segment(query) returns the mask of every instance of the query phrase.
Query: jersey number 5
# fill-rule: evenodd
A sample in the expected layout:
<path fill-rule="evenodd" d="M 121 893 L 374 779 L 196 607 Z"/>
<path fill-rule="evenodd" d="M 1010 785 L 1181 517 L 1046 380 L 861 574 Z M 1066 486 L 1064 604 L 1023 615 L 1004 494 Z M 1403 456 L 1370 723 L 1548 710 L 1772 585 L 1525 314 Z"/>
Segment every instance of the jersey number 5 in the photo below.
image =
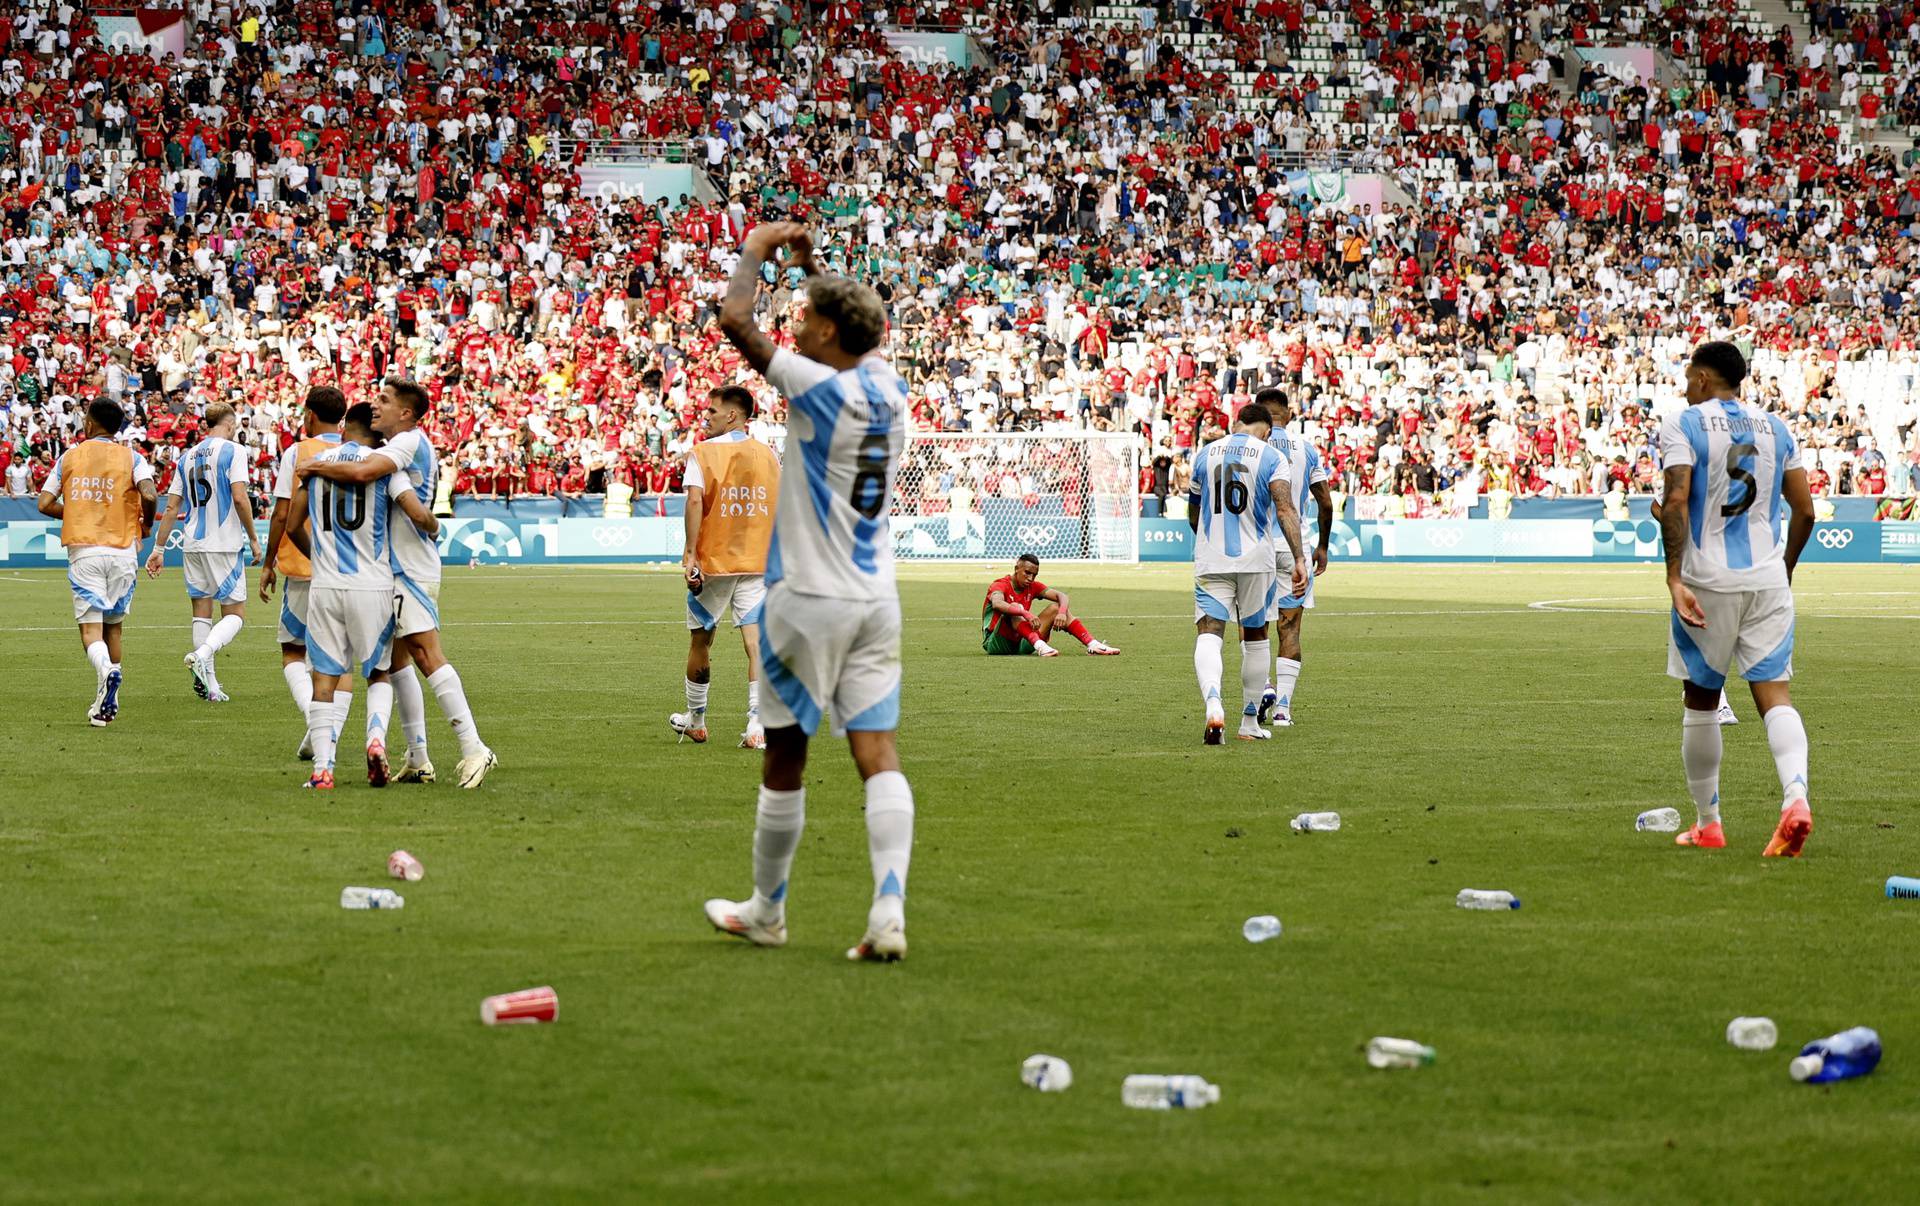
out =
<path fill-rule="evenodd" d="M 322 530 L 332 532 L 336 526 L 345 531 L 358 531 L 365 521 L 365 485 L 337 483 L 329 480 L 325 485 L 325 495 L 322 501 Z"/>
<path fill-rule="evenodd" d="M 1250 498 L 1250 493 L 1247 481 L 1248 467 L 1243 463 L 1235 461 L 1214 465 L 1211 477 L 1213 511 L 1241 515 L 1246 511 Z"/>
<path fill-rule="evenodd" d="M 1733 443 L 1727 451 L 1726 470 L 1729 481 L 1729 502 L 1721 507 L 1722 518 L 1733 518 L 1744 514 L 1756 503 L 1758 491 L 1757 483 L 1752 471 L 1757 455 L 1757 447 L 1752 443 Z M 1732 500 L 1732 490 L 1735 483 L 1746 487 L 1738 503 Z"/>

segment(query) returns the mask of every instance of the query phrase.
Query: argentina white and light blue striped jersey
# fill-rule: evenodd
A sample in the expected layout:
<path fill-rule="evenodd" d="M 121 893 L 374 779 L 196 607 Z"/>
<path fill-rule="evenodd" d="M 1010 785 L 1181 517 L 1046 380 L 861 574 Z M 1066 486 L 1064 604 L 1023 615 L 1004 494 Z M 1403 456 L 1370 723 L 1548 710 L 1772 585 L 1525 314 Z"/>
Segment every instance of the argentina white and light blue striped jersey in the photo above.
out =
<path fill-rule="evenodd" d="M 391 502 L 389 516 L 394 570 L 418 585 L 437 583 L 441 580 L 441 557 L 436 539 L 423 533 L 407 518 L 397 502 Z M 394 436 L 375 451 L 393 462 L 423 506 L 431 509 L 436 485 L 437 459 L 433 448 L 423 432 L 416 428 Z"/>
<path fill-rule="evenodd" d="M 1196 508 L 1199 521 L 1195 534 L 1194 569 L 1196 574 L 1273 572 L 1277 542 L 1283 541 L 1270 485 L 1276 480 L 1289 482 L 1289 468 L 1276 447 L 1248 433 L 1236 433 L 1204 446 L 1196 456 L 1189 493 L 1189 506 Z"/>
<path fill-rule="evenodd" d="M 1304 526 L 1311 485 L 1325 482 L 1327 478 L 1325 463 L 1317 449 L 1305 436 L 1275 428 L 1268 442 L 1281 454 L 1283 461 L 1283 476 L 1287 479 L 1294 506 Z M 1284 536 L 1276 533 L 1276 544 L 1284 544 Z M 1308 543 L 1303 535 L 1303 544 Z"/>
<path fill-rule="evenodd" d="M 1788 584 L 1784 560 L 1782 481 L 1787 470 L 1802 468 L 1801 452 L 1782 419 L 1748 403 L 1728 398 L 1688 406 L 1663 422 L 1657 443 L 1661 470 L 1684 465 L 1693 467 L 1687 503 L 1689 524 L 1680 577 L 1689 586 L 1715 591 L 1730 592 L 1785 588 Z"/>
<path fill-rule="evenodd" d="M 244 492 L 250 471 L 246 448 L 230 440 L 215 436 L 202 440 L 181 457 L 167 492 L 180 498 L 180 528 L 184 537 L 183 550 L 189 552 L 237 552 L 247 543 L 244 527 L 235 507 L 235 494 Z"/>
<path fill-rule="evenodd" d="M 314 476 L 306 480 L 313 588 L 393 592 L 394 586 L 391 545 L 390 500 L 410 489 L 406 476 L 396 472 L 368 483 L 345 483 Z M 311 463 L 356 462 L 372 454 L 367 447 L 349 441 L 314 458 Z"/>
<path fill-rule="evenodd" d="M 889 514 L 896 470 L 905 442 L 907 395 L 903 382 L 884 359 L 874 354 L 844 372 L 783 349 L 776 351 L 764 375 L 789 401 L 787 436 L 765 581 L 769 587 L 783 581 L 796 592 L 833 598 L 880 599 L 896 596 Z"/>

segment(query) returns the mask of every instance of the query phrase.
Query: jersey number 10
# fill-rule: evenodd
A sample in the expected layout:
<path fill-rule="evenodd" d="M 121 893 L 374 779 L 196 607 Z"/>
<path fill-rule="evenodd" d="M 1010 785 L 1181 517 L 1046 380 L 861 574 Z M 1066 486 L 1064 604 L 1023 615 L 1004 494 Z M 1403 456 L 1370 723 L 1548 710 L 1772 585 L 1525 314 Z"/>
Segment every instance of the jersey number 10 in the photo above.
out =
<path fill-rule="evenodd" d="M 323 531 L 332 531 L 337 527 L 346 531 L 356 531 L 362 527 L 366 516 L 366 488 L 364 484 L 344 484 L 329 480 L 325 483 L 321 514 Z"/>

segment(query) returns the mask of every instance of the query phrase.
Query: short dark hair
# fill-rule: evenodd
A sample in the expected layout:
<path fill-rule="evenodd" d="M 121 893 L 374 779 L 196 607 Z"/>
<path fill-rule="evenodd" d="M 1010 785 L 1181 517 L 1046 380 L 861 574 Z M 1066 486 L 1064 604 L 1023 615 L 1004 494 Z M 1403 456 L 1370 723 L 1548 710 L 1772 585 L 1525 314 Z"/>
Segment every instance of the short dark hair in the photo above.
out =
<path fill-rule="evenodd" d="M 750 420 L 754 417 L 756 409 L 753 397 L 750 391 L 740 385 L 727 385 L 710 390 L 710 397 L 716 401 L 737 408 Z"/>
<path fill-rule="evenodd" d="M 1260 424 L 1272 426 L 1272 416 L 1265 406 L 1258 402 L 1251 402 L 1242 406 L 1236 414 L 1236 421 L 1243 425 Z"/>
<path fill-rule="evenodd" d="M 1023 563 L 1030 563 L 1037 569 L 1040 565 L 1040 559 L 1034 554 L 1030 552 L 1025 552 L 1016 557 L 1016 565 Z"/>
<path fill-rule="evenodd" d="M 89 404 L 87 412 L 89 418 L 109 435 L 117 435 L 125 423 L 125 415 L 120 405 L 108 397 L 97 397 Z"/>
<path fill-rule="evenodd" d="M 305 400 L 305 409 L 313 414 L 323 422 L 332 425 L 339 424 L 347 408 L 347 401 L 343 392 L 334 386 L 320 385 L 309 390 Z"/>
<path fill-rule="evenodd" d="M 887 321 L 884 305 L 871 287 L 844 277 L 832 276 L 817 276 L 809 279 L 806 286 L 809 308 L 822 318 L 834 323 L 840 350 L 850 356 L 861 356 L 878 347 L 885 334 Z"/>
<path fill-rule="evenodd" d="M 1692 364 L 1714 372 L 1731 388 L 1738 389 L 1748 373 L 1748 365 L 1745 357 L 1735 345 L 1726 341 L 1712 341 L 1699 345 L 1692 357 Z"/>
<path fill-rule="evenodd" d="M 384 387 L 392 390 L 399 400 L 417 420 L 425 416 L 429 408 L 429 401 L 427 393 L 417 382 L 402 377 L 389 377 L 383 383 Z"/>
<path fill-rule="evenodd" d="M 345 410 L 342 426 L 370 433 L 373 431 L 373 418 L 371 405 L 363 402 L 352 405 Z"/>
<path fill-rule="evenodd" d="M 1275 387 L 1267 387 L 1258 391 L 1253 400 L 1260 405 L 1270 409 L 1276 406 L 1290 406 L 1288 397 L 1284 391 Z"/>

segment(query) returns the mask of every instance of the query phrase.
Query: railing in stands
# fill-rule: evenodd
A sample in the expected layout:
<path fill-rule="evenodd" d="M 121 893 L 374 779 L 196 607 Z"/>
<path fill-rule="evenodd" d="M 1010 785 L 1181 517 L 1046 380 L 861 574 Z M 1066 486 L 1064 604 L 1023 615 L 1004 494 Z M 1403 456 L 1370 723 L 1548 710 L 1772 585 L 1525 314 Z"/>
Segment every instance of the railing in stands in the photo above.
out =
<path fill-rule="evenodd" d="M 679 141 L 671 140 L 580 139 L 569 137 L 559 137 L 552 142 L 552 150 L 564 162 L 577 158 L 613 162 L 662 161 L 675 164 L 698 164 L 704 162 L 705 150 L 692 140 Z"/>

